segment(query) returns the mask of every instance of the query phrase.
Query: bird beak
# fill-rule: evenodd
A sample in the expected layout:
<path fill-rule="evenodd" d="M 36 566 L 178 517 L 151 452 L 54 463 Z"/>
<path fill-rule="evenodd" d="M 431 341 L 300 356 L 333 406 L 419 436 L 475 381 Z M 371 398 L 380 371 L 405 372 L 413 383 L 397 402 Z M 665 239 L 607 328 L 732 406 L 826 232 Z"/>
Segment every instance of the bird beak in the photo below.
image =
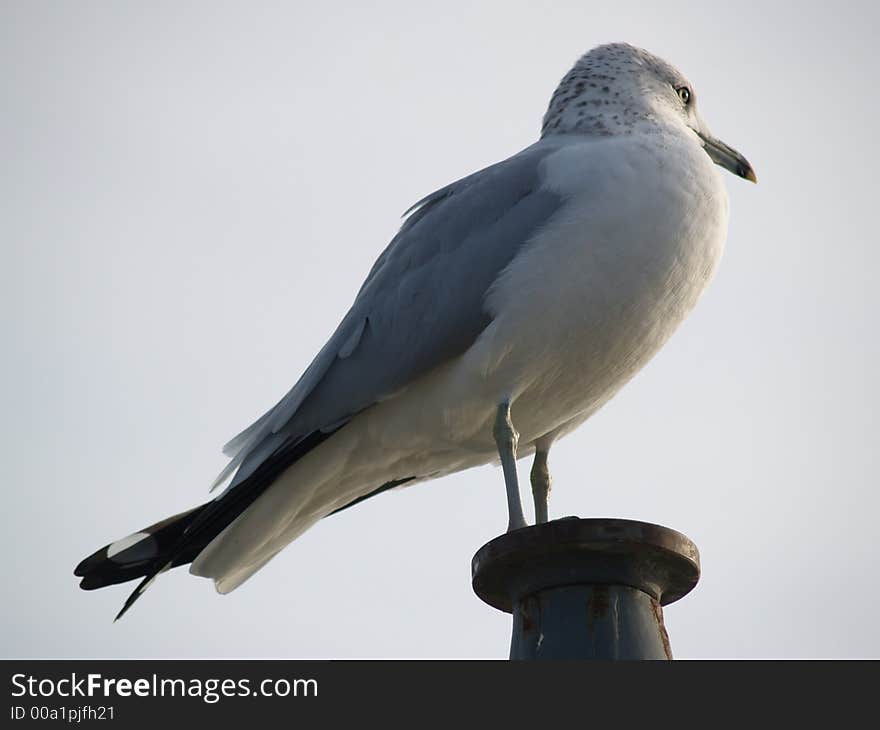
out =
<path fill-rule="evenodd" d="M 755 183 L 757 182 L 756 175 L 752 167 L 743 155 L 716 138 L 698 131 L 697 134 L 703 142 L 704 149 L 713 162 L 725 168 L 740 177 Z"/>

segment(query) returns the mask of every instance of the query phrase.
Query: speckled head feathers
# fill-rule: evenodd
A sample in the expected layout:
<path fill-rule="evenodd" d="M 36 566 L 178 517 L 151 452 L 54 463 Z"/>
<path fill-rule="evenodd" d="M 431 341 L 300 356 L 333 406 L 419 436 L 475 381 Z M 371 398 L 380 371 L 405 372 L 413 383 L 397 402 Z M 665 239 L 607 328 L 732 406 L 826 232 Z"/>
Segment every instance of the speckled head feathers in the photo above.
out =
<path fill-rule="evenodd" d="M 645 50 L 623 43 L 614 43 L 597 47 L 582 56 L 561 81 L 552 97 L 542 125 L 542 137 L 552 134 L 574 133 L 604 136 L 631 133 L 640 122 L 653 120 L 661 116 L 676 115 L 687 124 L 689 114 L 695 114 L 681 104 L 675 89 L 690 85 L 682 74 L 670 64 Z"/>

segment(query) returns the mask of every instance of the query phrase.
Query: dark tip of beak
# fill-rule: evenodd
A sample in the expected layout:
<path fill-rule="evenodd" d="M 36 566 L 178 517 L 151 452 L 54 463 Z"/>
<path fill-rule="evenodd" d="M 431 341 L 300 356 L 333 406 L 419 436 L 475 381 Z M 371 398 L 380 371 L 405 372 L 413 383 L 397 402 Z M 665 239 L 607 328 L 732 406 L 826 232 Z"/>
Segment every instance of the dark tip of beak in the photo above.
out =
<path fill-rule="evenodd" d="M 744 156 L 731 147 L 717 139 L 697 131 L 697 135 L 702 141 L 705 150 L 713 162 L 742 178 L 754 183 L 758 182 L 753 168 Z"/>

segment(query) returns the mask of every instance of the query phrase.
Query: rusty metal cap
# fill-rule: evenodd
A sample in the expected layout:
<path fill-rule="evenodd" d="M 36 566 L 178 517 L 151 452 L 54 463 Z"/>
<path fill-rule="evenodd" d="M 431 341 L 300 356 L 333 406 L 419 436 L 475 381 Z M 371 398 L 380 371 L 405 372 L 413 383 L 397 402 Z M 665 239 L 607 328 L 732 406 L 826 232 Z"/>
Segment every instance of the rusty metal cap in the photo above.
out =
<path fill-rule="evenodd" d="M 548 588 L 579 584 L 626 585 L 643 591 L 665 606 L 679 599 L 696 587 L 700 574 L 699 554 L 695 544 L 680 532 L 659 525 L 632 520 L 599 518 L 587 519 L 570 517 L 516 530 L 491 540 L 476 553 L 472 561 L 472 588 L 482 600 L 500 610 L 510 613 L 515 600 Z"/>

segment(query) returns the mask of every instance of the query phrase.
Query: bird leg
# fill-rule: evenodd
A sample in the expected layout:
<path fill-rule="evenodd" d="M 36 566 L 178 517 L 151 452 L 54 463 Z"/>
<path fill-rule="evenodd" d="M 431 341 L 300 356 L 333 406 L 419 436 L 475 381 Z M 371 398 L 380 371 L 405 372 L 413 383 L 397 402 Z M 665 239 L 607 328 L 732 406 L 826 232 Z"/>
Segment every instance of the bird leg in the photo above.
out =
<path fill-rule="evenodd" d="M 494 426 L 493 433 L 501 461 L 505 482 L 507 497 L 509 517 L 508 532 L 526 526 L 521 504 L 516 466 L 516 454 L 519 435 L 513 426 L 510 416 L 510 402 L 504 402 L 499 405 Z"/>
<path fill-rule="evenodd" d="M 552 481 L 547 461 L 548 455 L 548 449 L 536 448 L 533 464 L 530 476 L 535 508 L 536 524 L 548 522 L 548 498 Z"/>

